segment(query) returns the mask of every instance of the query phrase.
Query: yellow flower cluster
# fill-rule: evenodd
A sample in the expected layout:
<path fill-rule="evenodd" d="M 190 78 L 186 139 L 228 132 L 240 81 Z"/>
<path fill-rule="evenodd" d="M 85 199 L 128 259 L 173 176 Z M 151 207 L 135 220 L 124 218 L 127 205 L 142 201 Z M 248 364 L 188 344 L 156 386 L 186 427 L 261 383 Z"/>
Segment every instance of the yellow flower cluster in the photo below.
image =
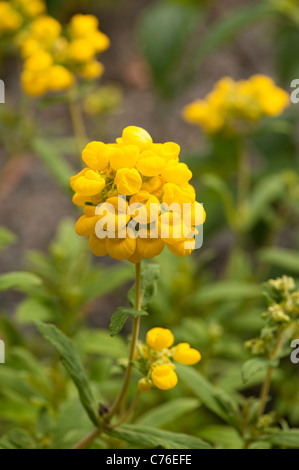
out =
<path fill-rule="evenodd" d="M 82 158 L 87 166 L 78 174 L 71 178 L 71 186 L 74 191 L 73 201 L 76 205 L 84 207 L 84 215 L 80 217 L 76 225 L 77 235 L 88 236 L 91 250 L 97 256 L 109 255 L 113 258 L 138 263 L 144 258 L 152 258 L 160 254 L 166 244 L 172 253 L 178 256 L 187 256 L 194 250 L 195 240 L 193 234 L 196 234 L 195 225 L 203 224 L 205 220 L 205 212 L 202 205 L 195 201 L 195 189 L 188 183 L 193 174 L 184 163 L 179 162 L 179 144 L 169 142 L 162 144 L 153 143 L 151 136 L 142 128 L 130 126 L 123 130 L 122 137 L 116 139 L 116 143 L 106 144 L 99 142 L 90 142 L 83 151 Z M 106 236 L 97 237 L 96 230 L 98 222 L 104 222 L 103 227 Z M 187 227 L 181 209 L 187 205 L 189 211 L 184 217 L 191 222 Z M 132 227 L 138 225 L 138 235 L 133 234 Z M 170 206 L 176 202 L 174 210 Z M 111 218 L 113 224 L 109 224 Z"/>
<path fill-rule="evenodd" d="M 10 1 L 0 1 L 0 37 L 14 34 L 20 30 L 24 25 L 27 22 L 41 14 L 45 11 L 45 2 L 42 0 L 12 0 Z"/>
<path fill-rule="evenodd" d="M 137 355 L 137 359 L 143 365 L 145 372 L 145 376 L 138 382 L 138 388 L 140 392 L 145 392 L 149 390 L 154 386 L 162 390 L 166 390 L 174 388 L 178 382 L 178 378 L 175 372 L 175 367 L 171 360 L 182 364 L 191 365 L 198 363 L 201 359 L 201 354 L 195 349 L 191 348 L 188 343 L 181 343 L 176 346 L 172 347 L 174 341 L 174 337 L 171 330 L 157 327 L 148 331 L 146 338 L 146 344 L 142 344 L 138 345 Z"/>
<path fill-rule="evenodd" d="M 64 32 L 60 23 L 49 15 L 42 15 L 37 18 L 23 37 L 20 45 L 22 56 L 24 60 L 24 69 L 22 75 L 22 85 L 25 92 L 32 97 L 39 97 L 48 92 L 55 92 L 69 89 L 74 85 L 76 76 L 86 80 L 92 80 L 98 78 L 103 72 L 103 66 L 97 59 L 97 55 L 109 48 L 109 38 L 99 30 L 99 23 L 96 16 L 76 14 L 71 20 Z"/>
<path fill-rule="evenodd" d="M 198 100 L 186 106 L 183 111 L 183 116 L 186 121 L 200 126 L 209 134 L 223 133 L 228 134 L 239 132 L 246 131 L 251 123 L 254 123 L 267 116 L 271 117 L 279 115 L 288 105 L 290 100 L 288 94 L 282 89 L 276 86 L 272 79 L 263 75 L 254 75 L 250 79 L 246 80 L 235 81 L 228 77 L 226 77 L 217 82 L 213 90 L 206 96 L 204 100 Z"/>

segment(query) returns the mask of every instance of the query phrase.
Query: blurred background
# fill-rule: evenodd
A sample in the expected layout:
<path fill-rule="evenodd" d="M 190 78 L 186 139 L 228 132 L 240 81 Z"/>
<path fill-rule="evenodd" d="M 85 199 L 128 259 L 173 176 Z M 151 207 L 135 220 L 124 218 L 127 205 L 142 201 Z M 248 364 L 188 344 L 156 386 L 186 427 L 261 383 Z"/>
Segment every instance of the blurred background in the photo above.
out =
<path fill-rule="evenodd" d="M 175 141 L 181 146 L 181 160 L 187 163 L 193 172 L 198 201 L 203 203 L 207 213 L 203 248 L 187 259 L 178 259 L 165 250 L 159 259 L 161 274 L 157 295 L 152 303 L 150 320 L 144 318 L 142 334 L 153 324 L 174 329 L 177 340 L 188 341 L 201 350 L 204 358 L 200 368 L 210 379 L 231 393 L 241 389 L 245 396 L 257 393 L 261 375 L 245 386 L 240 382 L 240 364 L 249 357 L 242 344 L 258 333 L 263 324 L 260 315 L 265 307 L 261 295 L 261 284 L 268 279 L 286 274 L 297 278 L 299 274 L 299 234 L 298 139 L 299 105 L 291 104 L 283 115 L 265 121 L 245 137 L 251 170 L 250 216 L 241 227 L 229 218 L 236 192 L 238 141 L 234 136 L 209 136 L 198 126 L 192 126 L 183 119 L 182 110 L 188 103 L 204 98 L 221 78 L 228 76 L 236 80 L 247 79 L 256 74 L 271 76 L 276 84 L 292 94 L 291 81 L 299 77 L 299 4 L 292 0 L 193 0 L 103 0 L 95 1 L 47 0 L 48 12 L 65 25 L 75 13 L 94 14 L 100 19 L 100 28 L 111 40 L 110 48 L 100 56 L 105 69 L 101 78 L 83 91 L 80 96 L 88 140 L 113 142 L 129 124 L 145 128 L 156 142 Z M 43 279 L 43 288 L 13 285 L 14 290 L 1 289 L 1 334 L 13 344 L 18 344 L 19 329 L 25 328 L 32 340 L 31 321 L 35 318 L 57 322 L 67 334 L 73 334 L 83 322 L 89 326 L 106 329 L 116 307 L 126 302 L 126 293 L 133 280 L 133 267 L 110 259 L 97 259 L 90 254 L 85 240 L 74 235 L 74 224 L 79 211 L 72 203 L 68 181 L 70 176 L 80 170 L 76 142 L 72 136 L 72 121 L 67 104 L 57 96 L 35 100 L 25 96 L 20 87 L 21 62 L 12 45 L 2 41 L 0 48 L 0 77 L 6 84 L 6 103 L 0 105 L 0 223 L 2 227 L 0 263 L 1 273 L 24 270 Z M 292 425 L 299 426 L 298 376 L 286 361 L 285 372 L 278 373 L 276 409 Z M 210 437 L 208 430 L 200 434 L 195 415 L 182 422 L 183 431 Z M 95 341 L 89 350 L 81 337 L 81 351 L 95 354 Z M 103 343 L 114 361 L 116 352 L 103 339 Z M 226 444 L 222 434 L 220 446 L 236 446 L 236 440 Z M 210 423 L 209 415 L 202 414 L 201 424 Z M 156 404 L 163 398 L 157 393 L 152 401 Z"/>

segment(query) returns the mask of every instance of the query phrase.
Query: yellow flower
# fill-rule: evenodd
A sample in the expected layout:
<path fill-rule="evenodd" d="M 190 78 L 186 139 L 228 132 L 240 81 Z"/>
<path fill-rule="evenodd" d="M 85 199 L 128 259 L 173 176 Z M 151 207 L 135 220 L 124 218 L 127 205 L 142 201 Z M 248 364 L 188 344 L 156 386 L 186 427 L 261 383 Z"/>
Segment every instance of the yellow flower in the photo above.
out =
<path fill-rule="evenodd" d="M 50 16 L 45 15 L 37 18 L 32 24 L 31 28 L 32 36 L 37 40 L 44 44 L 50 44 L 54 41 L 60 36 L 61 30 L 61 26 L 59 22 Z"/>
<path fill-rule="evenodd" d="M 187 165 L 184 163 L 179 163 L 173 160 L 170 160 L 170 161 L 162 172 L 161 175 L 163 179 L 167 182 L 168 182 L 181 185 L 181 184 L 185 184 L 189 182 L 189 181 L 192 177 L 192 173 L 189 169 Z"/>
<path fill-rule="evenodd" d="M 1 3 L 0 1 L 0 34 L 9 33 L 13 33 L 20 28 L 23 22 L 22 17 L 18 12 L 13 9 L 11 5 L 7 2 L 2 1 Z"/>
<path fill-rule="evenodd" d="M 118 145 L 110 145 L 109 148 L 109 159 L 111 168 L 116 171 L 122 168 L 128 168 L 130 169 L 135 167 L 137 160 L 139 156 L 139 150 L 138 146 L 134 145 L 127 145 L 123 147 L 119 147 Z"/>
<path fill-rule="evenodd" d="M 187 343 L 180 343 L 175 349 L 175 351 L 172 357 L 177 362 L 187 365 L 193 365 L 200 361 L 201 359 L 201 354 L 195 349 L 191 348 L 189 344 Z"/>
<path fill-rule="evenodd" d="M 89 62 L 93 60 L 96 52 L 94 47 L 91 41 L 87 38 L 78 38 L 80 39 L 76 39 L 70 43 L 69 49 L 68 54 L 69 52 L 69 58 L 74 61 L 77 62 L 81 63 L 85 63 Z"/>
<path fill-rule="evenodd" d="M 172 333 L 169 329 L 159 328 L 161 327 L 155 327 L 157 328 L 153 328 L 147 332 L 146 341 L 149 346 L 153 349 L 157 351 L 161 351 L 162 349 L 171 347 L 174 341 L 174 337 Z"/>
<path fill-rule="evenodd" d="M 147 176 L 151 176 L 151 177 L 160 175 L 165 167 L 166 163 L 164 159 L 160 157 L 154 152 L 151 150 L 144 150 L 141 154 L 137 162 L 136 166 L 138 170 L 142 175 Z"/>
<path fill-rule="evenodd" d="M 162 252 L 166 243 L 171 251 L 179 256 L 189 255 L 195 247 L 194 237 L 197 233 L 194 229 L 194 225 L 204 223 L 205 215 L 202 205 L 195 201 L 195 189 L 188 182 L 192 174 L 186 165 L 178 161 L 179 147 L 176 143 L 154 144 L 150 135 L 143 129 L 133 126 L 124 129 L 121 137 L 116 139 L 116 143 L 90 142 L 83 151 L 82 158 L 87 166 L 70 180 L 71 186 L 75 193 L 73 197 L 74 204 L 85 208 L 85 214 L 77 223 L 76 230 L 79 235 L 89 236 L 92 250 L 99 257 L 107 253 L 115 259 L 125 259 L 137 264 L 144 258 L 153 258 Z M 94 238 L 98 236 L 100 240 L 97 244 Z M 189 208 L 183 207 L 189 203 Z M 164 232 L 164 227 L 170 230 Z M 140 168 L 141 162 L 144 167 Z"/>
<path fill-rule="evenodd" d="M 146 130 L 143 129 L 139 127 L 133 126 L 129 126 L 124 129 L 122 136 L 122 140 L 125 145 L 136 145 L 142 150 L 146 150 L 152 142 L 152 138 L 151 137 Z"/>
<path fill-rule="evenodd" d="M 36 74 L 36 73 L 29 70 L 24 70 L 21 75 L 22 86 L 25 92 L 32 97 L 36 98 L 41 96 L 48 91 L 48 82 L 47 75 L 43 73 Z"/>
<path fill-rule="evenodd" d="M 137 193 L 141 188 L 142 183 L 142 179 L 139 173 L 136 169 L 122 168 L 116 172 L 115 180 L 114 180 L 118 190 L 119 194 L 124 195 L 132 195 Z"/>
<path fill-rule="evenodd" d="M 290 101 L 288 94 L 283 90 L 275 85 L 274 81 L 269 77 L 262 75 L 254 75 L 247 80 L 235 81 L 228 77 L 225 77 L 217 82 L 212 91 L 206 96 L 204 100 L 198 100 L 186 106 L 183 110 L 183 116 L 186 121 L 201 126 L 208 134 L 223 133 L 228 134 L 242 132 L 254 123 L 268 116 L 279 116 L 288 105 Z"/>
<path fill-rule="evenodd" d="M 102 176 L 91 170 L 87 169 L 87 171 L 84 170 L 77 175 L 71 179 L 71 186 L 74 191 L 86 196 L 93 196 L 101 192 L 105 185 L 105 180 Z"/>
<path fill-rule="evenodd" d="M 108 167 L 107 149 L 104 143 L 96 141 L 93 141 L 86 146 L 82 153 L 82 158 L 86 165 L 93 170 L 103 170 Z"/>
<path fill-rule="evenodd" d="M 75 80 L 73 74 L 65 67 L 61 65 L 54 65 L 54 66 L 50 68 L 48 75 L 50 89 L 53 91 L 57 91 L 64 90 L 71 88 L 74 84 Z"/>
<path fill-rule="evenodd" d="M 26 16 L 33 17 L 40 15 L 45 12 L 46 8 L 44 1 L 40 0 L 12 0 L 13 5 L 22 10 L 22 11 Z"/>
<path fill-rule="evenodd" d="M 136 248 L 136 239 L 129 236 L 129 233 L 127 233 L 124 238 L 107 238 L 106 243 L 108 254 L 113 258 L 119 260 L 124 260 L 130 258 L 133 254 Z"/>
<path fill-rule="evenodd" d="M 167 390 L 171 389 L 175 387 L 178 381 L 177 375 L 174 371 L 174 366 L 166 364 L 162 365 L 158 365 L 154 367 L 151 374 L 151 378 L 153 382 L 156 387 L 162 390 Z"/>
<path fill-rule="evenodd" d="M 89 237 L 89 245 L 91 250 L 95 256 L 102 257 L 108 254 L 107 247 L 106 239 L 99 239 L 95 234 L 91 234 Z"/>
<path fill-rule="evenodd" d="M 86 36 L 90 34 L 90 32 L 96 31 L 99 26 L 99 22 L 98 18 L 93 15 L 89 15 L 77 14 L 72 17 L 70 24 L 71 33 L 74 37 L 79 38 L 85 37 Z"/>
<path fill-rule="evenodd" d="M 99 77 L 103 74 L 104 70 L 104 67 L 102 63 L 96 60 L 94 60 L 86 64 L 81 68 L 80 73 L 81 77 L 85 78 L 87 80 L 94 80 L 94 79 Z"/>
<path fill-rule="evenodd" d="M 43 50 L 37 50 L 25 61 L 24 68 L 33 72 L 39 72 L 48 69 L 53 63 L 53 59 L 51 55 L 47 52 Z"/>

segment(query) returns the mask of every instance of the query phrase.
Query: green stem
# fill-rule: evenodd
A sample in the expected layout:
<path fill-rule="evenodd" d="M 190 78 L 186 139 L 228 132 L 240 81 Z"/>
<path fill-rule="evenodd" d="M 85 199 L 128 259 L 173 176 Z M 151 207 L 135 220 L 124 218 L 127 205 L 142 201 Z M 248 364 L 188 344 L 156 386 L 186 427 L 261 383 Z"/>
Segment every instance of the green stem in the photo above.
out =
<path fill-rule="evenodd" d="M 117 423 L 110 427 L 112 428 L 112 429 L 119 426 L 121 424 L 127 419 L 134 409 L 136 405 L 140 395 L 140 392 L 138 391 L 135 396 L 131 404 L 126 413 L 124 413 L 124 414 Z"/>
<path fill-rule="evenodd" d="M 272 375 L 273 369 L 273 367 L 269 367 L 267 371 L 266 377 L 264 382 L 262 388 L 260 396 L 260 402 L 258 412 L 258 416 L 261 416 L 264 412 L 267 401 L 270 388 Z"/>
<path fill-rule="evenodd" d="M 88 138 L 84 121 L 82 114 L 80 103 L 77 99 L 70 95 L 69 102 L 69 107 L 71 119 L 76 140 L 77 148 L 81 163 L 81 154 L 84 147 L 88 142 Z"/>
<path fill-rule="evenodd" d="M 96 428 L 86 436 L 80 441 L 76 444 L 74 445 L 72 449 L 84 449 L 88 447 L 101 433 L 103 431 L 99 428 Z"/>
<path fill-rule="evenodd" d="M 106 418 L 106 420 L 110 420 L 117 411 L 119 407 L 125 398 L 129 384 L 132 372 L 132 362 L 134 358 L 138 338 L 140 321 L 140 317 L 136 317 L 133 322 L 133 327 L 132 334 L 130 351 L 128 363 L 122 387 L 109 413 Z M 140 294 L 141 272 L 141 263 L 136 263 L 136 286 L 135 309 L 139 311 L 141 307 L 140 303 L 141 301 Z"/>
<path fill-rule="evenodd" d="M 261 416 L 264 412 L 266 405 L 271 384 L 272 373 L 274 368 L 270 366 L 267 371 L 266 377 L 261 390 L 260 398 L 260 402 L 258 412 L 258 416 Z M 283 339 L 283 328 L 284 327 L 280 326 L 279 331 L 278 329 L 276 344 L 271 354 L 269 354 L 269 359 L 271 360 L 275 360 L 279 354 L 284 342 Z"/>
<path fill-rule="evenodd" d="M 237 195 L 237 207 L 241 213 L 247 205 L 247 201 L 250 189 L 250 178 L 251 180 L 249 160 L 247 153 L 244 148 L 246 146 L 241 141 L 239 151 L 238 174 L 238 181 L 237 186 L 238 184 Z"/>
<path fill-rule="evenodd" d="M 133 410 L 139 397 L 139 393 L 137 393 L 129 409 L 114 426 L 110 426 L 110 421 L 119 409 L 125 399 L 129 385 L 132 372 L 132 362 L 134 359 L 138 338 L 140 321 L 140 317 L 134 318 L 133 326 L 130 350 L 127 368 L 126 371 L 122 387 L 109 412 L 105 417 L 105 422 L 100 424 L 98 428 L 94 430 L 74 446 L 73 449 L 85 449 L 100 435 L 103 430 L 102 425 L 109 429 L 110 428 L 115 427 L 122 423 L 129 415 Z M 136 310 L 140 310 L 141 306 L 141 263 L 136 263 L 136 287 L 135 306 Z"/>

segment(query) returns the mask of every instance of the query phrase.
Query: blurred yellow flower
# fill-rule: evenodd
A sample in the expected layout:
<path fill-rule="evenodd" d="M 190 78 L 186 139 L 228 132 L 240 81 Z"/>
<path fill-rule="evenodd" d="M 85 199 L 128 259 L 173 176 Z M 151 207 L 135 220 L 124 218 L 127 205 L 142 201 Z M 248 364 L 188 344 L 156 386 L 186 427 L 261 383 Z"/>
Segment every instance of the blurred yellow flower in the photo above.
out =
<path fill-rule="evenodd" d="M 109 47 L 109 38 L 98 29 L 98 19 L 91 15 L 76 15 L 72 18 L 68 27 L 64 30 L 57 20 L 48 15 L 42 14 L 35 19 L 24 33 L 20 36 L 19 41 L 22 56 L 24 60 L 24 70 L 22 76 L 22 83 L 24 91 L 31 96 L 38 97 L 50 92 L 56 92 L 68 90 L 76 84 L 76 77 L 85 80 L 94 80 L 102 75 L 104 67 L 97 59 L 97 55 Z M 35 89 L 34 85 L 35 79 L 38 85 Z"/>
<path fill-rule="evenodd" d="M 204 100 L 198 100 L 186 106 L 183 110 L 183 116 L 186 121 L 200 126 L 209 134 L 223 133 L 228 134 L 247 131 L 250 125 L 257 122 L 263 118 L 277 116 L 282 113 L 289 104 L 290 101 L 288 93 L 276 86 L 273 80 L 269 77 L 262 75 L 254 75 L 247 80 L 235 81 L 228 77 L 226 77 L 217 82 L 213 90 L 206 96 Z"/>

